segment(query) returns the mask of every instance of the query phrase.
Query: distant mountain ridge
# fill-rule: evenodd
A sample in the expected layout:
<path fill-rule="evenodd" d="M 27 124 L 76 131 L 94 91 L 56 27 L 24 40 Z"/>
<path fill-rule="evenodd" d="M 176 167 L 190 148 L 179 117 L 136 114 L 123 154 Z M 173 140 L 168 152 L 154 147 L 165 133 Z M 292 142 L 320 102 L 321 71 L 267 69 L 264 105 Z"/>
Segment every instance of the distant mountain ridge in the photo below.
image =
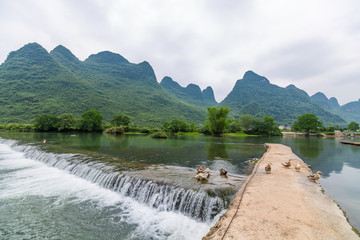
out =
<path fill-rule="evenodd" d="M 359 123 L 360 121 L 360 99 L 357 101 L 350 102 L 341 106 L 339 104 L 336 98 L 332 97 L 329 100 L 323 93 L 319 92 L 311 96 L 311 100 L 318 105 L 326 110 L 343 117 L 347 122 L 349 122 L 354 121 Z"/>
<path fill-rule="evenodd" d="M 300 115 L 308 113 L 313 113 L 326 125 L 344 125 L 346 124 L 345 120 L 338 116 L 325 110 L 310 100 L 310 98 L 306 92 L 297 88 L 293 85 L 284 88 L 271 84 L 269 80 L 264 77 L 257 74 L 252 71 L 249 71 L 245 73 L 243 78 L 237 81 L 233 89 L 225 99 L 219 104 L 222 106 L 229 106 L 231 111 L 232 116 L 237 116 L 245 114 L 250 114 L 259 117 L 266 115 L 272 116 L 278 124 L 287 125 L 291 125 Z"/>
<path fill-rule="evenodd" d="M 318 92 L 310 97 L 312 101 L 316 103 L 320 106 L 326 110 L 334 109 L 339 108 L 340 108 L 340 106 L 336 98 L 333 97 L 329 99 L 321 92 Z"/>
<path fill-rule="evenodd" d="M 137 64 L 130 62 L 119 54 L 105 51 L 90 55 L 86 60 L 81 61 L 68 49 L 61 45 L 54 48 L 50 53 L 37 43 L 30 43 L 15 51 L 10 52 L 4 63 L 0 65 L 0 123 L 13 122 L 31 122 L 35 114 L 52 114 L 73 113 L 77 118 L 82 113 L 90 109 L 99 110 L 107 123 L 114 114 L 122 113 L 131 116 L 134 123 L 145 126 L 159 126 L 162 122 L 177 118 L 190 122 L 203 123 L 206 117 L 206 106 L 230 106 L 230 117 L 237 117 L 244 114 L 250 114 L 256 117 L 261 117 L 268 115 L 274 117 L 277 124 L 290 125 L 302 114 L 313 113 L 326 125 L 339 125 L 344 126 L 351 121 L 360 122 L 360 100 L 340 106 L 336 98 L 328 98 L 320 92 L 310 97 L 306 92 L 293 85 L 284 88 L 274 85 L 266 78 L 251 71 L 246 72 L 242 79 L 237 80 L 232 90 L 220 104 L 216 102 L 213 89 L 209 86 L 202 91 L 198 85 L 190 84 L 186 87 L 182 87 L 170 77 L 164 77 L 160 83 L 157 80 L 153 69 L 149 63 L 145 61 Z"/>
<path fill-rule="evenodd" d="M 172 94 L 179 99 L 189 103 L 201 106 L 215 106 L 217 103 L 215 99 L 214 93 L 211 87 L 209 86 L 205 89 L 202 92 L 199 86 L 195 84 L 190 84 L 186 87 L 185 88 L 181 86 L 171 78 L 167 76 L 165 76 L 160 83 L 161 86 L 170 93 Z"/>
<path fill-rule="evenodd" d="M 158 126 L 164 121 L 168 121 L 174 118 L 179 118 L 189 122 L 201 123 L 205 120 L 206 109 L 179 101 L 161 87 L 150 64 L 146 61 L 138 64 L 131 63 L 119 54 L 106 51 L 91 55 L 84 61 L 80 61 L 69 50 L 62 46 L 58 46 L 49 53 L 37 43 L 30 43 L 16 51 L 11 52 L 6 60 L 0 67 L 0 110 L 1 122 L 31 122 L 35 114 L 53 114 L 72 113 L 78 117 L 85 111 L 92 109 L 99 110 L 104 117 L 104 121 L 109 121 L 114 114 L 123 113 L 132 117 L 132 121 L 138 124 L 148 126 Z"/>

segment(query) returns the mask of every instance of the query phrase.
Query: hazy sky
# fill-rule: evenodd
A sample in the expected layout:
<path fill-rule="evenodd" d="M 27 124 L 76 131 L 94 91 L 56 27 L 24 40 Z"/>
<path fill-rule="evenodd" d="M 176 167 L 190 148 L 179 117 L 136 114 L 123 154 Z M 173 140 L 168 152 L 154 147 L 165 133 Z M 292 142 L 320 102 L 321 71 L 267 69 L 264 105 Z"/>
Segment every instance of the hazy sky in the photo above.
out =
<path fill-rule="evenodd" d="M 272 83 L 282 87 L 293 84 L 312 95 L 321 90 L 328 98 L 336 97 L 341 105 L 360 98 L 360 0 L 354 0 L 233 0 L 53 0 L 0 0 L 0 63 L 4 62 L 9 52 L 17 49 L 30 42 L 37 42 L 49 51 L 61 44 L 73 52 L 80 60 L 84 60 L 91 54 L 106 50 L 119 53 L 131 62 L 138 63 L 147 60 L 153 67 L 159 83 L 164 76 L 170 76 L 184 87 L 191 83 L 197 84 L 203 89 L 209 86 L 213 87 L 217 100 L 221 101 L 232 89 L 237 79 L 241 79 L 247 70 L 252 70 L 259 74 L 268 78 Z"/>

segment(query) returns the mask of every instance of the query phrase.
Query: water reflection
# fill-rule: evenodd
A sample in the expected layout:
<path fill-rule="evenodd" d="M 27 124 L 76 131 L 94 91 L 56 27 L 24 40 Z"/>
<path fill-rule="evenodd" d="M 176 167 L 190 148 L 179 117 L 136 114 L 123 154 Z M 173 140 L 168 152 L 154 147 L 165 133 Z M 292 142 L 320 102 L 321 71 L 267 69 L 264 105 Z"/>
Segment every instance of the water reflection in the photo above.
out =
<path fill-rule="evenodd" d="M 227 146 L 225 143 L 225 142 L 224 138 L 209 138 L 210 141 L 208 142 L 207 143 L 205 147 L 207 150 L 207 155 L 209 160 L 222 159 L 228 159 L 228 155 L 226 150 Z"/>
<path fill-rule="evenodd" d="M 313 171 L 321 170 L 324 174 L 320 181 L 326 193 L 339 203 L 344 210 L 352 214 L 350 220 L 356 227 L 360 229 L 360 192 L 359 188 L 360 176 L 360 147 L 341 144 L 339 139 L 310 138 L 254 137 L 232 138 L 215 138 L 203 136 L 193 137 L 175 137 L 165 140 L 152 138 L 145 136 L 115 136 L 103 134 L 87 134 L 83 133 L 73 136 L 69 134 L 47 133 L 22 133 L 0 132 L 0 137 L 18 139 L 26 143 L 37 144 L 45 150 L 62 152 L 69 151 L 81 151 L 86 154 L 93 152 L 106 156 L 111 156 L 122 160 L 124 166 L 136 165 L 163 164 L 194 168 L 204 164 L 214 169 L 225 168 L 231 173 L 242 174 L 249 172 L 249 159 L 256 157 L 261 157 L 265 151 L 263 143 L 281 143 L 291 147 L 295 154 L 312 166 Z M 48 140 L 46 144 L 41 144 L 44 138 Z"/>
<path fill-rule="evenodd" d="M 19 139 L 24 142 L 38 142 L 39 146 L 50 151 L 60 152 L 62 151 L 71 152 L 71 150 L 85 154 L 93 152 L 115 157 L 132 164 L 138 163 L 147 164 L 162 164 L 180 166 L 194 168 L 203 164 L 216 168 L 225 167 L 231 172 L 238 174 L 246 174 L 249 163 L 249 159 L 262 156 L 265 150 L 262 144 L 249 144 L 242 138 L 215 138 L 207 136 L 175 136 L 165 140 L 161 139 L 153 139 L 148 136 L 117 136 L 105 134 L 75 133 L 77 134 L 47 133 L 31 133 L 27 134 L 21 133 L 16 134 L 1 132 L 0 136 Z M 43 138 L 47 139 L 47 144 L 42 144 L 41 142 Z"/>
<path fill-rule="evenodd" d="M 314 159 L 312 160 L 318 159 L 322 151 L 324 151 L 324 149 L 323 142 L 319 141 L 315 138 L 303 137 L 299 138 L 293 138 L 293 145 L 296 150 L 303 156 L 309 159 Z"/>
<path fill-rule="evenodd" d="M 360 164 L 359 157 L 360 148 L 358 146 L 346 145 L 341 144 L 339 139 L 332 139 L 310 138 L 284 138 L 282 140 L 283 144 L 290 146 L 297 155 L 301 158 L 307 163 L 311 165 L 313 170 L 320 170 L 324 173 L 324 177 L 328 177 L 332 172 L 341 173 L 345 163 L 355 168 L 360 168 Z"/>

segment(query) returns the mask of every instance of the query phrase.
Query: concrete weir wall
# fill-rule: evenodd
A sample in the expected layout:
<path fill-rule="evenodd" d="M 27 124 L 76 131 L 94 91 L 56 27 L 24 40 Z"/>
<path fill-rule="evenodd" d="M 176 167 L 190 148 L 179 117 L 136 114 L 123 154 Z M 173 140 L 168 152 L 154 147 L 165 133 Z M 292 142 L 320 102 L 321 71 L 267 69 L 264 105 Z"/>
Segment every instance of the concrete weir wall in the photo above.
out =
<path fill-rule="evenodd" d="M 202 240 L 219 239 L 289 239 L 293 240 L 298 239 L 322 239 L 327 240 L 334 239 L 359 239 L 359 236 L 353 231 L 351 226 L 347 221 L 342 211 L 334 201 L 324 194 L 320 185 L 311 181 L 306 177 L 312 172 L 302 160 L 293 153 L 289 147 L 279 144 L 266 144 L 267 151 L 256 166 L 253 172 L 234 198 L 227 211 L 220 219 L 210 230 L 210 231 Z M 271 162 L 272 168 L 270 175 L 265 172 L 265 166 Z M 281 163 L 286 162 L 291 159 L 292 167 L 286 168 Z M 294 167 L 299 162 L 302 168 L 298 173 Z"/>

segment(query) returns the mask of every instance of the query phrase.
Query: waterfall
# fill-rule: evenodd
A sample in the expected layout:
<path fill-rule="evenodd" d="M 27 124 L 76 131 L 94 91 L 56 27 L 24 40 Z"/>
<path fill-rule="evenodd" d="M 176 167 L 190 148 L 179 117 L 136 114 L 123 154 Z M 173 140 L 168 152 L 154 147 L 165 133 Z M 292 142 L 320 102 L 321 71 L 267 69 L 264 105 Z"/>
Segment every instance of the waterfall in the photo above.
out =
<path fill-rule="evenodd" d="M 226 205 L 222 199 L 216 196 L 210 196 L 204 192 L 197 192 L 193 190 L 159 183 L 149 180 L 136 178 L 116 171 L 114 166 L 110 166 L 100 162 L 91 160 L 91 157 L 81 154 L 58 154 L 41 151 L 39 147 L 28 145 L 21 145 L 13 140 L 0 139 L 0 143 L 4 143 L 11 146 L 16 151 L 21 152 L 28 158 L 42 162 L 49 166 L 60 169 L 68 173 L 95 183 L 104 188 L 109 189 L 124 196 L 130 197 L 139 202 L 162 211 L 170 211 L 179 212 L 196 220 L 204 222 L 209 222 L 219 213 L 225 209 Z"/>

